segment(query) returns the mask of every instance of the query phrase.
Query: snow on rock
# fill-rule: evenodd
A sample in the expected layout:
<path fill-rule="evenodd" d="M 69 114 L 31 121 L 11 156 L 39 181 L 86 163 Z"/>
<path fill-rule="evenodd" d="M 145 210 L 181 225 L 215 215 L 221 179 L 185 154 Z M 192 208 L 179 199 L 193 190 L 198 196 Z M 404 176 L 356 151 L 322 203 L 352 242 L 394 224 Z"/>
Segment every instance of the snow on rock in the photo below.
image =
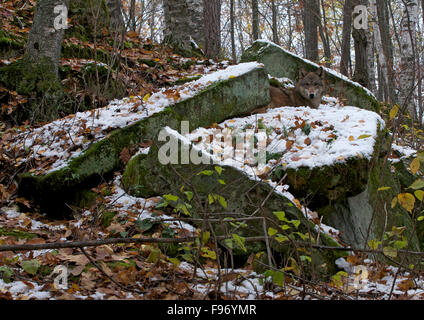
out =
<path fill-rule="evenodd" d="M 267 154 L 283 154 L 279 160 L 270 160 L 267 165 L 272 166 L 278 163 L 282 164 L 289 168 L 330 166 L 336 163 L 343 162 L 350 158 L 359 157 L 370 159 L 373 153 L 379 128 L 384 128 L 385 124 L 379 115 L 373 112 L 353 107 L 332 107 L 328 105 L 322 105 L 317 109 L 312 109 L 308 107 L 284 107 L 270 110 L 266 113 L 228 120 L 211 129 L 200 128 L 191 133 L 189 137 L 191 141 L 199 141 L 199 137 L 208 137 L 216 133 L 216 129 L 222 129 L 222 135 L 233 134 L 238 130 L 245 129 L 265 128 L 268 132 L 268 139 L 266 148 Z M 208 152 L 213 152 L 215 157 L 225 159 L 222 163 L 234 166 L 250 174 L 254 167 L 247 165 L 251 163 L 256 164 L 254 151 L 250 153 L 250 159 L 245 159 L 234 157 L 228 157 L 228 150 L 224 143 L 220 143 L 215 140 L 211 143 L 203 139 L 196 145 Z M 249 137 L 244 142 L 244 150 L 248 149 L 250 141 Z M 215 137 L 220 138 L 219 134 Z"/>
<path fill-rule="evenodd" d="M 35 161 L 50 159 L 43 168 L 34 169 L 30 172 L 36 174 L 47 171 L 57 170 L 65 166 L 69 160 L 78 156 L 91 144 L 105 138 L 111 131 L 131 125 L 145 118 L 162 111 L 167 107 L 184 100 L 192 97 L 213 83 L 230 79 L 251 71 L 263 65 L 255 62 L 250 62 L 237 65 L 206 75 L 198 80 L 167 89 L 162 89 L 158 92 L 142 97 L 131 97 L 120 100 L 114 100 L 106 107 L 84 112 L 80 112 L 52 122 L 36 129 L 22 130 L 11 146 L 15 150 L 28 150 Z M 19 158 L 17 164 L 25 163 L 29 158 Z"/>
<path fill-rule="evenodd" d="M 347 77 L 336 71 L 317 64 L 311 61 L 305 59 L 295 54 L 272 42 L 267 40 L 260 39 L 255 41 L 259 42 L 264 43 L 268 45 L 269 46 L 273 46 L 277 47 L 283 51 L 287 54 L 302 60 L 306 63 L 310 64 L 318 68 L 322 67 L 326 72 L 335 76 L 342 79 L 342 80 L 351 84 L 357 87 L 363 88 L 367 94 L 375 99 L 376 99 L 375 95 L 368 89 L 364 87 L 358 83 L 351 80 Z"/>

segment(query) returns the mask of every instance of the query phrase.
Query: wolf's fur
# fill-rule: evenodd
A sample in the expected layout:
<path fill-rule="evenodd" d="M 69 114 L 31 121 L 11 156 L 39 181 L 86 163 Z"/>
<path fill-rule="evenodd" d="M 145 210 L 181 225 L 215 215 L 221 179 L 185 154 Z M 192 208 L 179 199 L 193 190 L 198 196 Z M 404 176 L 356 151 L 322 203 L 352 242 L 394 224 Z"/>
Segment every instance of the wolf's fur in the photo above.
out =
<path fill-rule="evenodd" d="M 299 71 L 299 79 L 295 87 L 291 89 L 279 88 L 272 86 L 270 88 L 271 101 L 269 105 L 263 108 L 254 110 L 253 113 L 263 113 L 269 108 L 276 108 L 282 106 L 293 106 L 297 107 L 302 106 L 308 106 L 312 108 L 318 108 L 321 102 L 322 96 L 325 90 L 325 72 L 322 67 L 315 72 L 311 72 L 307 73 L 302 67 Z"/>

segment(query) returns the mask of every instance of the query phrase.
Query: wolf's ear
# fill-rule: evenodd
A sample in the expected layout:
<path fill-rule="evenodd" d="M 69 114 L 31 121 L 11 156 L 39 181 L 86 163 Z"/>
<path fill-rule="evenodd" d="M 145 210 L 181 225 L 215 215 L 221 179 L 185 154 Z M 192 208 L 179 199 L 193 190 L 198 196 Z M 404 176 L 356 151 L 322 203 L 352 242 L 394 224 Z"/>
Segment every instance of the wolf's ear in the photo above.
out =
<path fill-rule="evenodd" d="M 306 75 L 307 73 L 303 67 L 302 66 L 299 70 L 299 79 L 303 79 Z"/>
<path fill-rule="evenodd" d="M 323 67 L 320 67 L 316 72 L 317 75 L 322 79 L 326 78 L 325 77 L 325 69 L 324 71 Z"/>

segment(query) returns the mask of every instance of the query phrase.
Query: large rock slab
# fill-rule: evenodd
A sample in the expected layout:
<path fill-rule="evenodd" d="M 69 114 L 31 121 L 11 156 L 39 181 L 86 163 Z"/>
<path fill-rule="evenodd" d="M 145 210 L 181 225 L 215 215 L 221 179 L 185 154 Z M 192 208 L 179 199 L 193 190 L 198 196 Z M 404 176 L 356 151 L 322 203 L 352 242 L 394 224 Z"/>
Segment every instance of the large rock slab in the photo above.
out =
<path fill-rule="evenodd" d="M 406 227 L 405 236 L 410 240 L 411 248 L 418 249 L 418 242 L 409 213 L 399 206 L 391 208 L 391 202 L 401 191 L 398 179 L 391 171 L 390 164 L 384 161 L 389 149 L 390 137 L 384 127 L 384 122 L 376 113 L 354 107 L 346 107 L 323 105 L 318 109 L 285 107 L 271 110 L 264 114 L 226 120 L 213 128 L 198 128 L 185 137 L 206 153 L 222 157 L 225 153 L 225 149 L 215 143 L 200 143 L 198 137 L 209 137 L 216 134 L 215 129 L 227 133 L 234 137 L 238 135 L 240 130 L 255 132 L 261 129 L 267 134 L 266 165 L 263 171 L 249 165 L 255 158 L 254 151 L 248 157 L 237 159 L 229 158 L 222 163 L 249 175 L 255 181 L 278 181 L 286 175 L 285 183 L 290 186 L 289 191 L 310 209 L 317 212 L 323 223 L 340 231 L 340 238 L 346 244 L 356 247 L 363 247 L 371 240 L 381 239 L 386 231 L 391 231 L 393 227 Z M 171 169 L 165 174 L 165 169 L 160 169 L 161 173 L 154 177 L 148 173 L 152 170 L 146 162 L 156 163 L 151 154 L 148 158 L 138 157 L 128 166 L 123 179 L 127 190 L 140 197 L 162 194 L 163 190 L 169 191 L 170 176 L 176 176 Z M 233 201 L 243 203 L 243 184 L 235 183 L 225 189 L 225 195 L 234 193 Z M 201 191 L 205 193 L 210 184 L 206 184 Z M 231 176 L 228 181 L 237 181 L 236 177 Z"/>
<path fill-rule="evenodd" d="M 243 62 L 252 61 L 257 61 L 264 64 L 266 70 L 271 76 L 279 78 L 285 77 L 293 80 L 298 79 L 299 68 L 303 67 L 308 71 L 314 71 L 321 66 L 302 58 L 294 54 L 271 42 L 262 40 L 256 40 L 243 54 L 241 59 Z M 327 94 L 336 97 L 346 99 L 346 105 L 354 106 L 373 111 L 379 111 L 379 106 L 377 100 L 369 90 L 343 76 L 333 70 L 324 67 L 326 74 L 326 78 L 328 85 Z"/>
<path fill-rule="evenodd" d="M 226 164 L 206 151 L 194 145 L 190 140 L 169 128 L 164 128 L 164 137 L 155 139 L 149 153 L 136 156 L 128 163 L 122 179 L 124 189 L 132 195 L 145 198 L 157 195 L 170 195 L 179 197 L 173 205 L 180 209 L 182 204 L 193 217 L 202 218 L 208 213 L 221 213 L 222 223 L 212 223 L 213 229 L 216 235 L 231 235 L 235 233 L 242 237 L 263 236 L 268 227 L 274 227 L 280 224 L 274 212 L 285 212 L 285 217 L 289 220 L 297 220 L 299 224 L 298 228 L 290 231 L 304 233 L 310 232 L 313 238 L 317 240 L 318 227 L 309 220 L 305 216 L 294 203 L 285 196 L 283 187 L 267 183 L 234 166 Z M 334 271 L 334 260 L 336 256 L 333 252 L 323 252 L 316 250 L 312 250 L 312 257 L 314 265 L 320 267 L 318 272 Z M 270 242 L 274 249 L 287 253 L 294 248 L 290 241 L 281 244 L 274 240 Z M 245 243 L 249 253 L 264 250 L 263 242 Z M 327 245 L 338 246 L 337 242 L 325 233 L 321 232 L 320 242 Z M 169 156 L 168 151 L 170 146 L 176 146 L 172 152 L 176 152 L 173 163 L 164 164 L 163 160 Z M 244 228 L 234 223 L 230 223 L 227 219 L 240 218 L 247 217 Z M 261 220 L 248 220 L 254 217 L 267 217 L 265 229 Z M 191 155 L 189 163 L 183 161 L 189 153 Z M 239 254 L 244 254 L 239 250 L 235 250 Z M 171 139 L 161 139 L 166 136 Z M 187 194 L 191 195 L 189 200 Z"/>
<path fill-rule="evenodd" d="M 122 167 L 120 156 L 123 149 L 151 140 L 163 126 L 168 126 L 176 129 L 180 127 L 182 121 L 188 121 L 190 130 L 222 121 L 227 118 L 247 113 L 259 106 L 267 105 L 270 99 L 268 77 L 259 63 L 247 63 L 231 67 L 203 77 L 191 83 L 165 90 L 139 101 L 117 102 L 106 108 L 78 114 L 54 122 L 32 132 L 22 134 L 22 141 L 15 141 L 14 148 L 27 148 L 33 155 L 34 161 L 49 159 L 47 167 L 37 168 L 23 175 L 19 188 L 21 194 L 36 201 L 49 213 L 60 214 L 65 202 L 72 202 L 80 189 L 92 187 L 103 177 Z"/>

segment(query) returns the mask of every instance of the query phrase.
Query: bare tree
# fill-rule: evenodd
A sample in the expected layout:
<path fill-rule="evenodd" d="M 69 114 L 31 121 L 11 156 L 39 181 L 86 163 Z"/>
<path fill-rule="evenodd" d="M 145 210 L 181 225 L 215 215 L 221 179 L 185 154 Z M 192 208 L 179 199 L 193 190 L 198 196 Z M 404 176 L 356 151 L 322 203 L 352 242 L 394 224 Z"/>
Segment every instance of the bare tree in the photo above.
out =
<path fill-rule="evenodd" d="M 368 69 L 367 38 L 365 29 L 358 29 L 354 27 L 352 33 L 354 39 L 355 55 L 355 69 L 353 77 L 353 80 L 368 88 L 370 84 L 368 83 L 369 79 Z M 366 5 L 367 0 L 354 0 L 353 3 L 355 5 Z"/>
<path fill-rule="evenodd" d="M 272 19 L 272 26 L 273 42 L 277 44 L 279 44 L 278 27 L 278 17 L 277 6 L 275 2 L 275 0 L 271 0 Z"/>
<path fill-rule="evenodd" d="M 343 26 L 342 39 L 341 56 L 340 71 L 342 75 L 348 76 L 349 65 L 351 57 L 350 55 L 351 45 L 351 37 L 352 23 L 353 5 L 352 0 L 345 0 L 344 4 L 343 17 Z"/>
<path fill-rule="evenodd" d="M 303 0 L 304 7 L 303 8 L 303 19 L 305 39 L 305 57 L 310 60 L 315 61 L 319 61 L 318 48 L 318 13 L 319 11 L 318 0 Z"/>
<path fill-rule="evenodd" d="M 216 58 L 219 56 L 221 47 L 221 29 L 220 25 L 221 21 L 221 0 L 203 0 L 204 10 L 205 34 L 205 55 L 209 58 Z"/>
<path fill-rule="evenodd" d="M 232 58 L 233 62 L 236 62 L 237 59 L 236 54 L 235 35 L 235 0 L 230 0 L 230 24 L 231 42 L 231 46 Z"/>
<path fill-rule="evenodd" d="M 255 40 L 259 39 L 259 11 L 258 0 L 252 0 L 252 34 L 253 40 Z"/>
<path fill-rule="evenodd" d="M 418 5 L 417 0 L 401 0 L 404 4 L 404 11 L 401 23 L 401 57 L 399 79 L 399 102 L 404 106 L 405 104 L 410 115 L 415 121 L 418 118 L 414 98 L 415 98 L 414 89 L 416 73 L 415 45 L 416 28 L 418 21 Z"/>

